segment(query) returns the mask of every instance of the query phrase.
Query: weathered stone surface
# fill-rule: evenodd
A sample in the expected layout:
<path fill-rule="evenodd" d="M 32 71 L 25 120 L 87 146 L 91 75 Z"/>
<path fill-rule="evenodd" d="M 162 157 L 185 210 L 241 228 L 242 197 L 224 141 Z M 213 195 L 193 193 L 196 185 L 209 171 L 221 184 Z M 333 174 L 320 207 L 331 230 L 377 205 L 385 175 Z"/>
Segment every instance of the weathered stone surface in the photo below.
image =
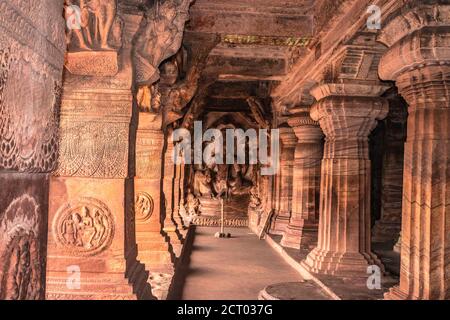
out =
<path fill-rule="evenodd" d="M 45 293 L 45 276 L 47 225 L 48 190 L 49 178 L 48 174 L 0 173 L 0 225 L 0 299 L 15 300 L 27 300 L 44 299 Z"/>
<path fill-rule="evenodd" d="M 299 113 L 290 117 L 288 122 L 292 127 L 298 140 L 296 143 L 292 185 L 293 190 L 292 201 L 292 215 L 289 224 L 284 233 L 281 242 L 283 246 L 299 249 L 304 247 L 308 250 L 317 243 L 317 233 L 319 214 L 320 174 L 320 165 L 323 154 L 323 134 L 318 123 L 310 118 L 308 107 L 301 108 Z"/>
<path fill-rule="evenodd" d="M 376 96 L 380 88 L 366 88 L 363 92 L 373 92 L 372 96 L 364 96 L 352 95 L 358 91 L 349 84 L 343 86 L 335 85 L 318 87 L 311 92 L 318 101 L 311 109 L 311 117 L 319 123 L 326 136 L 322 165 L 321 180 L 319 235 L 317 247 L 309 254 L 303 264 L 313 272 L 329 274 L 358 276 L 366 274 L 368 265 L 382 265 L 371 251 L 370 240 L 370 163 L 368 151 L 368 135 L 376 127 L 376 121 L 384 118 L 388 112 L 388 105 L 386 101 Z M 351 87 L 347 92 L 346 87 Z"/>
<path fill-rule="evenodd" d="M 133 73 L 131 61 L 131 45 L 126 42 L 119 56 L 121 69 L 114 77 L 86 76 L 65 72 L 61 111 L 60 132 L 60 151 L 57 170 L 50 183 L 49 226 L 46 295 L 46 299 L 152 299 L 151 289 L 147 282 L 148 274 L 137 258 L 134 194 L 132 181 L 129 177 L 130 124 L 132 119 L 133 97 Z M 136 32 L 140 16 L 127 15 L 119 12 L 125 23 L 125 34 L 131 38 Z M 95 51 L 82 51 L 87 55 L 97 56 Z M 68 284 L 72 279 L 70 275 L 76 277 L 76 285 Z M 108 44 L 102 40 L 104 48 Z"/>
<path fill-rule="evenodd" d="M 416 1 L 408 8 L 396 13 L 383 30 L 380 40 L 389 46 L 389 51 L 383 56 L 380 66 L 380 76 L 387 80 L 395 80 L 401 94 L 409 104 L 408 133 L 405 148 L 403 195 L 400 285 L 393 288 L 385 297 L 389 299 L 449 299 L 449 284 L 448 277 L 450 273 L 448 248 L 449 238 L 448 209 L 450 196 L 447 185 L 449 181 L 450 150 L 449 141 L 450 107 L 448 99 L 448 77 L 450 73 L 450 35 L 448 31 L 450 6 L 437 1 L 429 1 L 425 3 Z"/>
<path fill-rule="evenodd" d="M 12 1 L 0 1 L 0 186 L 0 299 L 25 300 L 43 299 L 45 295 L 45 279 L 47 219 L 49 172 L 55 169 L 58 150 L 58 120 L 61 92 L 61 81 L 65 50 L 64 35 L 64 22 L 61 16 L 63 1 L 46 0 L 40 1 L 10 0 Z"/>
<path fill-rule="evenodd" d="M 297 139 L 293 130 L 289 127 L 282 127 L 284 128 L 279 128 L 280 132 L 281 145 L 280 166 L 281 166 L 277 186 L 276 184 L 277 192 L 277 198 L 275 204 L 275 209 L 274 220 L 269 231 L 270 233 L 282 235 L 285 231 L 290 219 L 292 210 L 292 199 L 293 193 L 292 189 L 293 181 L 294 157 L 295 149 L 297 143 Z"/>
<path fill-rule="evenodd" d="M 405 102 L 396 95 L 394 99 L 389 98 L 389 113 L 385 121 L 386 125 L 385 143 L 384 148 L 382 173 L 381 200 L 381 218 L 376 223 L 373 229 L 372 236 L 372 240 L 376 242 L 397 242 L 400 232 L 401 227 L 402 205 L 403 177 L 404 142 L 406 138 L 407 106 L 405 106 Z"/>
<path fill-rule="evenodd" d="M 117 74 L 118 70 L 118 61 L 117 52 L 113 51 L 99 51 L 95 52 L 86 51 L 82 52 L 67 52 L 65 66 L 69 72 L 76 75 L 99 76 L 113 76 Z"/>

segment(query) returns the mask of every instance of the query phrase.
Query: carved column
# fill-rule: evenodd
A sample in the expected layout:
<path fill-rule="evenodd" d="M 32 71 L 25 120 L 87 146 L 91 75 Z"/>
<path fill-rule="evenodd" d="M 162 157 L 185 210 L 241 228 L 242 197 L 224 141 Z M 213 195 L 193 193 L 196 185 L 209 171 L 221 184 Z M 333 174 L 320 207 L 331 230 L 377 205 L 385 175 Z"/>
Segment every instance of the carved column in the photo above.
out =
<path fill-rule="evenodd" d="M 319 225 L 318 245 L 307 257 L 303 265 L 313 272 L 319 273 L 354 276 L 359 275 L 366 275 L 368 265 L 381 264 L 371 251 L 370 242 L 370 164 L 368 142 L 369 133 L 376 127 L 377 121 L 382 119 L 387 115 L 388 106 L 386 101 L 378 97 L 385 89 L 384 87 L 352 84 L 327 84 L 316 87 L 311 92 L 318 101 L 311 109 L 311 118 L 319 122 L 322 129 L 326 136 L 321 172 L 320 218 Z"/>
<path fill-rule="evenodd" d="M 67 56 L 61 110 L 60 132 L 60 147 L 57 171 L 50 181 L 46 299 L 142 299 L 151 298 L 150 286 L 146 284 L 146 274 L 143 265 L 136 260 L 137 251 L 135 238 L 133 194 L 133 183 L 129 171 L 130 128 L 133 106 L 133 74 L 131 62 L 131 40 L 123 43 L 121 50 L 116 46 L 110 50 L 102 50 L 95 45 L 91 50 L 72 49 Z M 140 15 L 129 15 L 119 12 L 117 16 L 113 16 L 117 28 L 124 25 L 124 33 L 127 39 L 132 39 L 139 25 Z"/>
<path fill-rule="evenodd" d="M 410 6 L 397 13 L 389 21 L 383 30 L 380 40 L 390 47 L 380 62 L 379 74 L 382 79 L 395 80 L 400 93 L 409 104 L 408 131 L 405 147 L 403 188 L 402 230 L 400 285 L 392 289 L 385 297 L 389 299 L 450 299 L 450 187 L 450 89 L 450 5 L 445 5 L 440 1 L 413 1 Z"/>
<path fill-rule="evenodd" d="M 407 110 L 404 101 L 395 93 L 394 97 L 389 98 L 389 113 L 385 121 L 386 125 L 385 144 L 383 159 L 382 184 L 381 197 L 381 218 L 376 223 L 373 229 L 372 237 L 372 241 L 377 242 L 391 242 L 394 244 L 399 238 L 401 226 L 402 199 L 404 143 L 406 138 L 406 132 Z"/>
<path fill-rule="evenodd" d="M 296 136 L 295 160 L 294 164 L 293 179 L 292 215 L 288 226 L 283 236 L 281 243 L 284 246 L 298 249 L 303 248 L 308 250 L 310 246 L 315 246 L 317 242 L 317 233 L 319 217 L 320 174 L 320 166 L 323 154 L 323 134 L 318 123 L 310 118 L 309 111 L 309 107 L 304 107 L 301 112 L 291 117 L 287 122 L 292 126 Z"/>
<path fill-rule="evenodd" d="M 49 179 L 49 175 L 56 167 L 58 144 L 58 122 L 65 48 L 63 10 L 63 1 L 48 0 L 36 1 L 9 1 L 1 0 L 0 5 L 0 241 L 0 299 L 25 300 L 43 299 L 45 295 L 45 280 Z"/>
<path fill-rule="evenodd" d="M 182 228 L 180 221 L 176 218 L 174 209 L 175 205 L 175 182 L 176 176 L 175 165 L 173 159 L 174 145 L 172 139 L 172 128 L 168 128 L 166 135 L 166 148 L 164 156 L 164 167 L 163 190 L 165 201 L 165 213 L 163 230 L 169 237 L 174 253 L 177 258 L 180 256 L 182 247 L 183 241 L 179 228 Z"/>
<path fill-rule="evenodd" d="M 275 205 L 276 215 L 271 227 L 270 233 L 275 234 L 282 235 L 288 225 L 291 214 L 292 187 L 293 177 L 293 167 L 295 148 L 297 139 L 291 127 L 281 127 L 280 130 L 281 147 L 280 164 L 280 172 L 277 178 L 275 185 L 276 200 Z"/>
<path fill-rule="evenodd" d="M 163 190 L 164 142 L 164 135 L 162 131 L 154 127 L 154 115 L 142 111 L 139 115 L 139 125 L 137 133 L 136 154 L 136 174 L 135 183 L 136 205 L 136 238 L 138 246 L 138 260 L 145 264 L 146 268 L 150 273 L 150 281 L 155 295 L 160 299 L 166 297 L 168 288 L 174 272 L 174 269 L 169 241 L 162 233 L 162 228 L 164 221 L 165 200 Z M 162 287 L 161 296 L 157 291 Z M 145 208 L 150 208 L 150 210 L 145 210 Z"/>

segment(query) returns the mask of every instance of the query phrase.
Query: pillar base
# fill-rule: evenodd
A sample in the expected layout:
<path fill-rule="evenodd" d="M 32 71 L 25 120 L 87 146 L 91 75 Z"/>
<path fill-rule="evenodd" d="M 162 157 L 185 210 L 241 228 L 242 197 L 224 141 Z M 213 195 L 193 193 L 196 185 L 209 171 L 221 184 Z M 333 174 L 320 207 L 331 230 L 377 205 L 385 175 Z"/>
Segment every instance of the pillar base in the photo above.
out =
<path fill-rule="evenodd" d="M 392 288 L 388 292 L 384 294 L 384 299 L 387 300 L 411 300 L 411 297 L 410 299 L 407 293 L 402 292 L 398 286 L 396 286 Z M 418 299 L 413 299 L 416 300 Z"/>
<path fill-rule="evenodd" d="M 316 248 L 309 254 L 305 260 L 301 262 L 302 266 L 313 273 L 339 276 L 360 277 L 368 277 L 367 268 L 371 265 L 376 265 L 380 267 L 383 273 L 384 271 L 384 267 L 379 259 L 372 253 L 368 254 L 356 253 L 344 253 L 325 251 Z"/>
<path fill-rule="evenodd" d="M 47 271 L 46 291 L 46 300 L 150 300 L 155 299 L 146 280 L 148 274 L 145 270 L 142 264 L 137 263 L 128 270 L 127 280 L 123 273 L 106 273 L 99 277 L 99 274 L 94 274 L 88 275 L 81 273 L 81 280 L 79 286 L 69 287 L 77 284 L 68 277 L 68 272 L 51 271 Z M 133 286 L 129 283 L 139 284 L 137 286 Z"/>
<path fill-rule="evenodd" d="M 145 239 L 138 239 L 138 255 L 137 259 L 142 263 L 145 264 L 146 269 L 151 272 L 157 272 L 173 274 L 174 272 L 174 267 L 170 250 L 169 245 L 163 238 L 159 233 L 149 233 Z"/>
<path fill-rule="evenodd" d="M 303 248 L 311 250 L 317 245 L 318 233 L 318 225 L 309 223 L 303 221 L 300 225 L 288 225 L 281 241 L 281 246 L 285 247 L 297 249 Z"/>
<path fill-rule="evenodd" d="M 288 213 L 284 213 L 280 212 L 276 216 L 274 220 L 270 229 L 269 233 L 275 235 L 282 235 L 284 234 L 286 229 L 289 224 L 290 218 Z"/>

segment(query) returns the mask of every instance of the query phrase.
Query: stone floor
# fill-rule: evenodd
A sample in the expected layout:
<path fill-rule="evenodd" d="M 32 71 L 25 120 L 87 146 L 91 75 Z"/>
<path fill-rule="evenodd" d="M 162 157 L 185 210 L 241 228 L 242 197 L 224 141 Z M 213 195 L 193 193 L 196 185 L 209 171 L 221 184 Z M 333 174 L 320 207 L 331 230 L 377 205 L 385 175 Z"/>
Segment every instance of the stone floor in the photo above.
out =
<path fill-rule="evenodd" d="M 344 300 L 379 300 L 383 299 L 383 295 L 392 287 L 398 284 L 398 277 L 399 259 L 398 254 L 388 251 L 384 244 L 378 244 L 376 252 L 385 265 L 387 273 L 381 277 L 381 289 L 375 289 L 371 290 L 367 288 L 367 278 L 340 277 L 315 274 L 313 276 L 330 292 L 339 299 Z M 297 250 L 280 247 L 281 236 L 273 235 L 269 235 L 269 242 L 279 250 L 283 251 L 296 265 L 295 268 L 299 270 L 302 269 L 300 262 L 305 259 L 308 252 L 307 250 Z"/>
<path fill-rule="evenodd" d="M 291 267 L 264 241 L 259 239 L 247 228 L 225 230 L 232 233 L 232 239 L 214 239 L 215 228 L 197 227 L 189 261 L 185 267 L 181 270 L 184 274 L 184 285 L 179 289 L 179 295 L 173 298 L 188 300 L 209 300 L 213 299 L 234 300 L 257 300 L 259 292 L 269 285 L 282 282 L 299 282 L 303 281 L 299 274 Z M 305 290 L 299 293 L 295 298 L 300 300 L 319 299 L 328 299 L 330 298 L 317 287 L 307 282 L 303 282 Z"/>

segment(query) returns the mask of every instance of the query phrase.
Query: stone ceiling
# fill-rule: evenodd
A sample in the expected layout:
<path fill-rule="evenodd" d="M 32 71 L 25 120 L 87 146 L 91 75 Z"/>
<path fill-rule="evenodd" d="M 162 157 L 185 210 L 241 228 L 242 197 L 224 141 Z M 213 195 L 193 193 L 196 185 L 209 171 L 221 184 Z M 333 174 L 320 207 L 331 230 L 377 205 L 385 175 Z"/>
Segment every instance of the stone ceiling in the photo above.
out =
<path fill-rule="evenodd" d="M 184 42 L 186 46 L 191 46 L 209 35 L 216 34 L 220 36 L 221 42 L 211 52 L 203 75 L 217 78 L 216 82 L 210 87 L 205 105 L 205 111 L 210 112 L 230 111 L 235 112 L 248 110 L 246 99 L 250 96 L 258 96 L 265 107 L 270 106 L 269 90 L 271 82 L 279 81 L 288 73 L 292 56 L 304 50 L 313 33 L 313 16 L 314 0 L 197 0 L 190 8 L 190 20 L 186 26 Z"/>

